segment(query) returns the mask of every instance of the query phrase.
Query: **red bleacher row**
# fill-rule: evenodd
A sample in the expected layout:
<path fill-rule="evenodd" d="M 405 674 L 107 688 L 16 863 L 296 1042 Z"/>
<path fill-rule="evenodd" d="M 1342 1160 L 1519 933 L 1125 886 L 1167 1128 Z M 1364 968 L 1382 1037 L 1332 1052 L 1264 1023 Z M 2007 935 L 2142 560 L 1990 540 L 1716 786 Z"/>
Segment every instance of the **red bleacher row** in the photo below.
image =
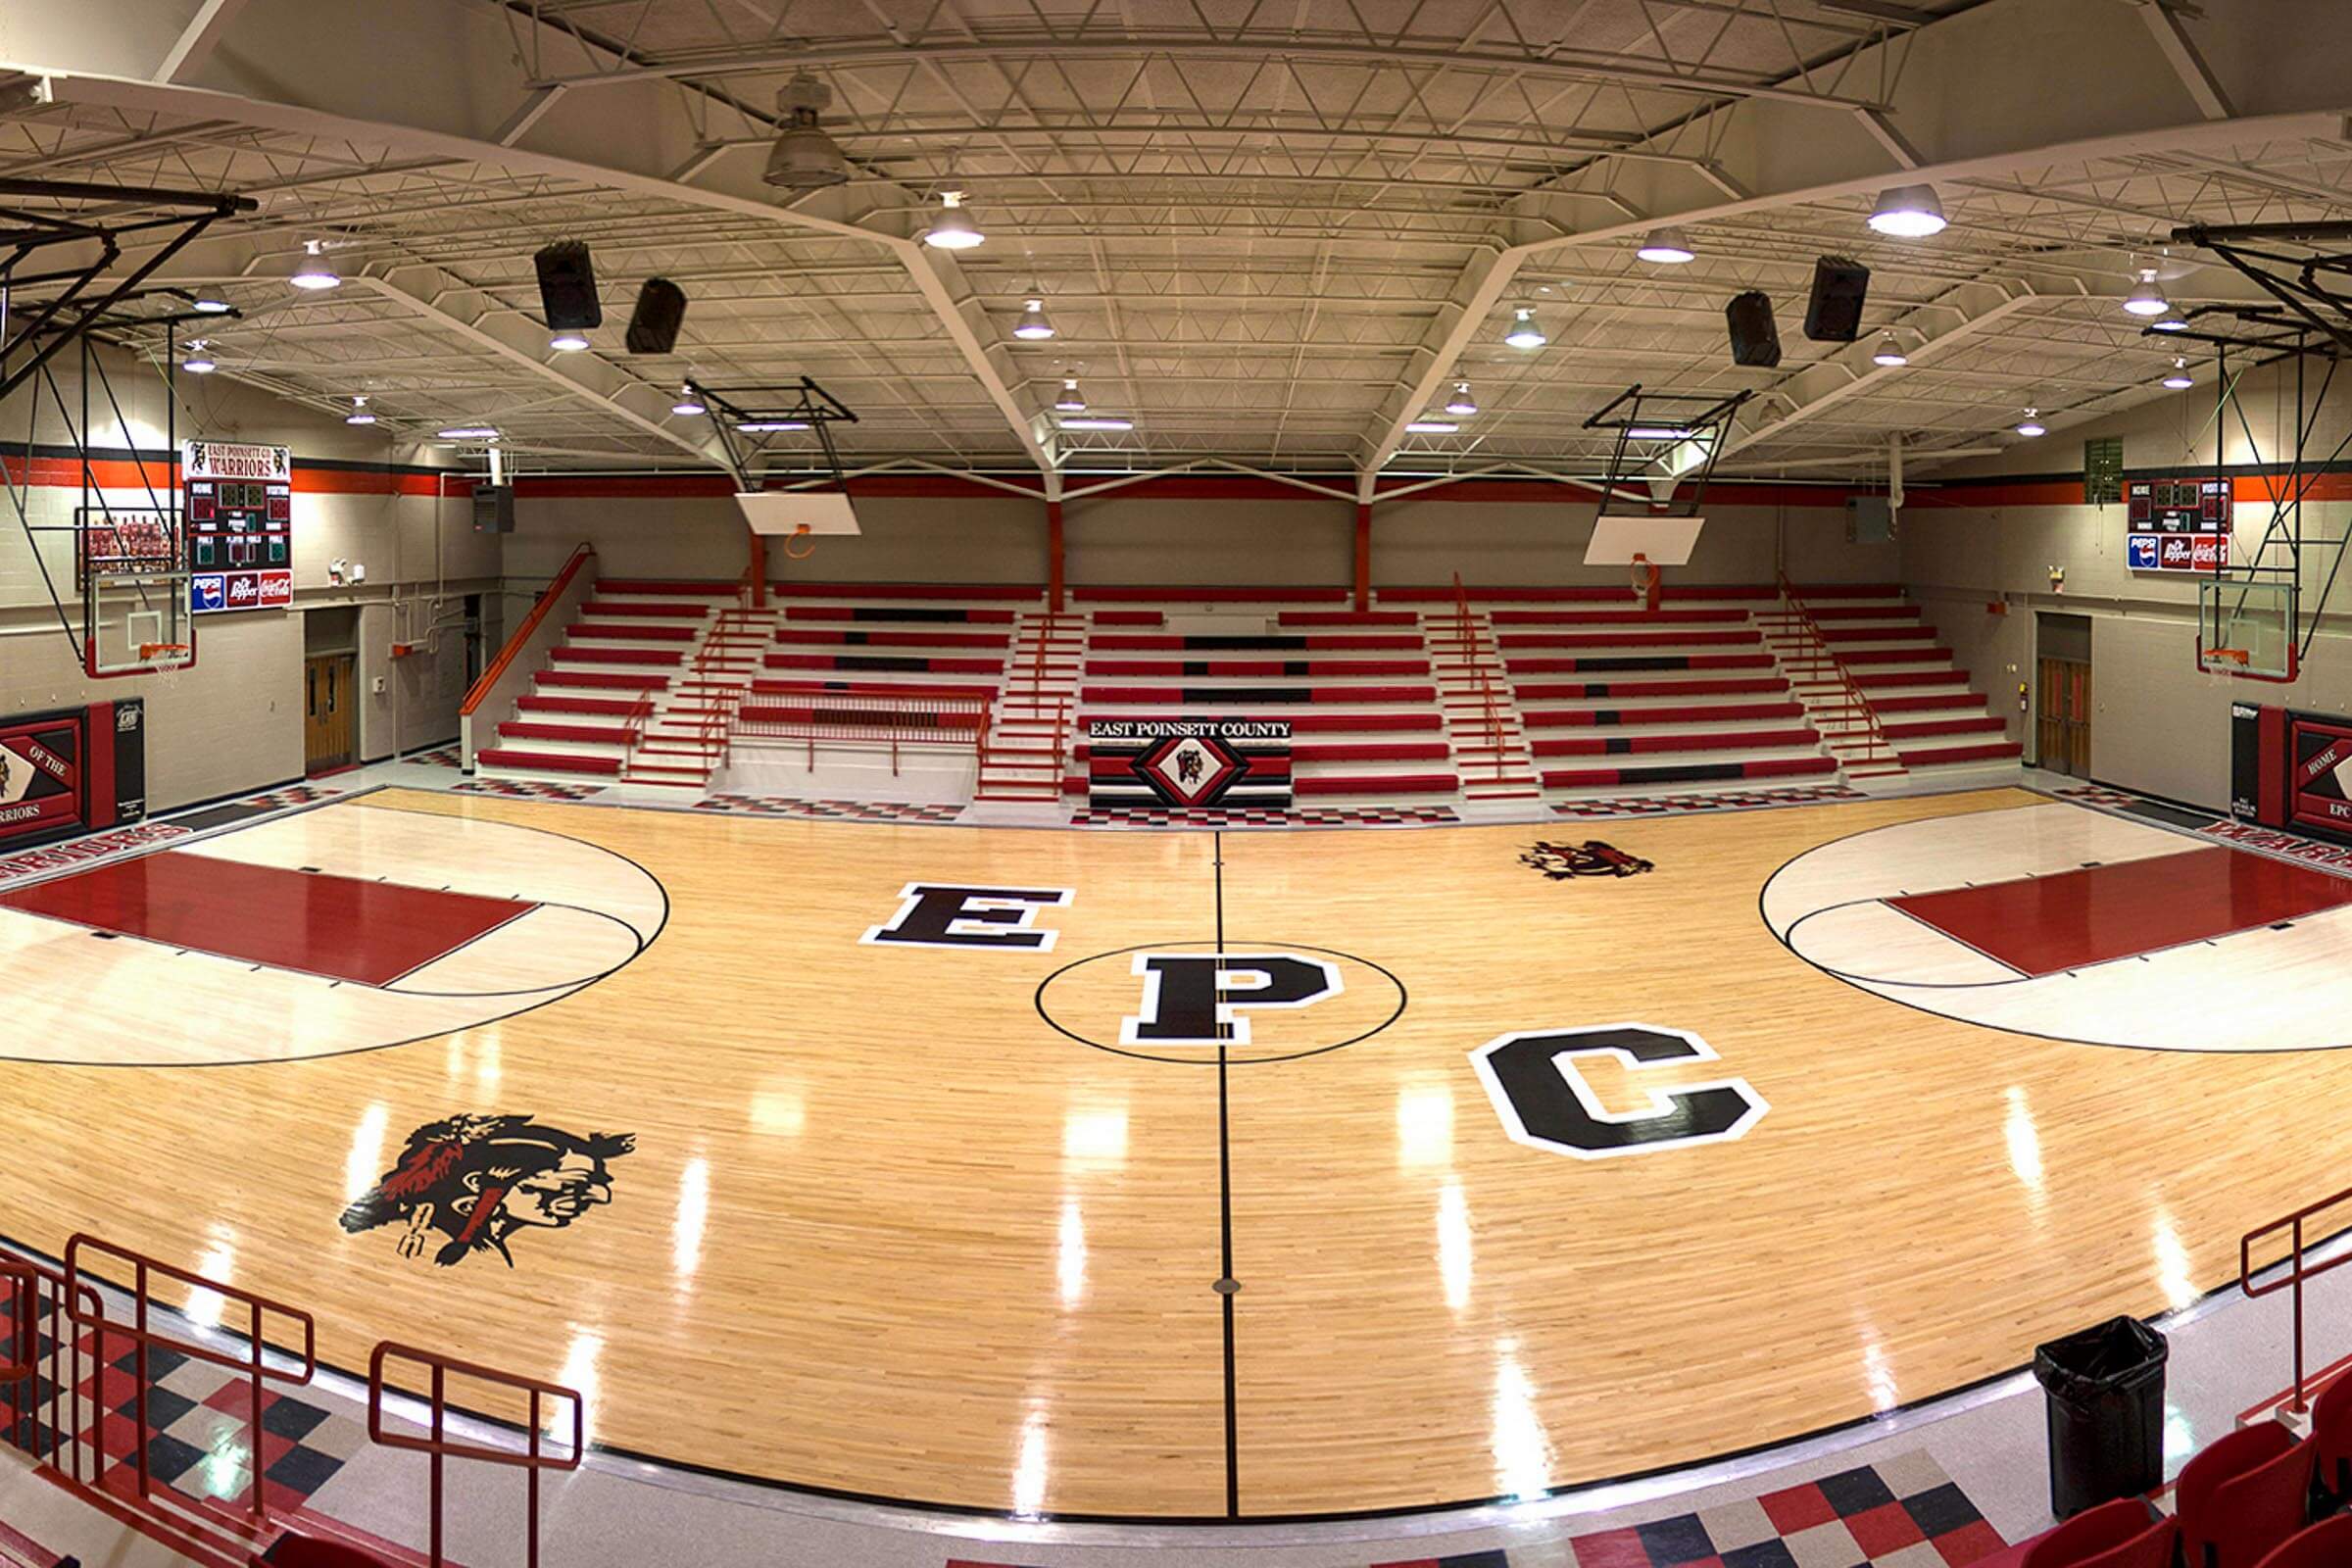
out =
<path fill-rule="evenodd" d="M 1384 589 L 1378 610 L 1348 610 L 1346 590 L 1082 588 L 1064 616 L 1046 616 L 1035 587 L 794 583 L 777 585 L 778 606 L 753 621 L 726 676 L 737 701 L 771 705 L 825 692 L 920 701 L 996 697 L 1026 681 L 1035 702 L 1065 701 L 1058 728 L 1033 713 L 1003 720 L 991 754 L 1038 773 L 1047 735 L 1098 716 L 1152 717 L 1195 712 L 1290 717 L 1300 737 L 1298 794 L 1425 795 L 1457 789 L 1460 757 L 1500 743 L 1536 760 L 1640 755 L 1642 763 L 1544 768 L 1544 788 L 1578 790 L 1835 773 L 1838 765 L 1765 641 L 1771 590 L 1732 587 L 1668 588 L 1662 610 L 1643 612 L 1619 588 L 1468 589 L 1474 616 L 1491 619 L 1489 666 L 1508 696 L 1508 735 L 1465 736 L 1458 654 L 1441 670 L 1438 607 L 1453 600 L 1451 589 Z M 692 668 L 733 585 L 605 580 L 479 761 L 487 767 L 632 779 L 662 737 L 710 710 Z M 1801 590 L 1882 732 L 1910 766 L 2015 759 L 2019 750 L 1911 607 L 1887 584 Z M 1170 631 L 1170 618 L 1209 614 L 1242 630 Z M 1084 789 L 1086 754 L 1071 747 L 1062 790 Z M 1050 639 L 1061 695 L 1038 686 Z"/>

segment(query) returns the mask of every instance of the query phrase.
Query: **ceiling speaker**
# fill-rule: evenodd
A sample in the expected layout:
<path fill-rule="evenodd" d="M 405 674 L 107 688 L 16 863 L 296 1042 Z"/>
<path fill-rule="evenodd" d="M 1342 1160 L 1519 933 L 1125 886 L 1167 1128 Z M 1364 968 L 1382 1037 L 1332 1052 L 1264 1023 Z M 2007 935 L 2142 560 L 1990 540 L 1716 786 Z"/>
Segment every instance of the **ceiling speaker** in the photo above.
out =
<path fill-rule="evenodd" d="M 1848 257 L 1825 256 L 1818 259 L 1804 325 L 1805 336 L 1815 341 L 1851 343 L 1858 337 L 1870 273 L 1867 268 Z"/>
<path fill-rule="evenodd" d="M 641 289 L 626 331 L 626 347 L 630 354 L 667 354 L 673 351 L 681 327 L 687 301 L 684 292 L 670 280 L 657 277 L 648 279 Z"/>
<path fill-rule="evenodd" d="M 1735 296 L 1728 304 L 1726 314 L 1735 364 L 1745 367 L 1774 368 L 1780 364 L 1782 356 L 1770 299 L 1764 292 L 1752 290 Z"/>
<path fill-rule="evenodd" d="M 601 326 L 603 319 L 588 244 L 568 240 L 544 247 L 533 257 L 547 324 L 551 330 L 590 330 Z"/>

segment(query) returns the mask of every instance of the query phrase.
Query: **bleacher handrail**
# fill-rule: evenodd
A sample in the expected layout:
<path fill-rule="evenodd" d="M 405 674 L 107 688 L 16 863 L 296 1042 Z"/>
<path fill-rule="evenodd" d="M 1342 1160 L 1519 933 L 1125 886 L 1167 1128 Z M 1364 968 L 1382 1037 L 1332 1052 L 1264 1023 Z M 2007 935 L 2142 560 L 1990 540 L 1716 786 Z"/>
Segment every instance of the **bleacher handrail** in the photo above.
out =
<path fill-rule="evenodd" d="M 460 715 L 470 715 L 477 710 L 587 561 L 595 557 L 593 546 L 584 542 L 577 547 L 490 663 L 484 669 L 461 703 Z"/>
<path fill-rule="evenodd" d="M 1489 751 L 1494 778 L 1499 779 L 1506 774 L 1501 708 L 1487 668 L 1486 653 L 1473 628 L 1469 599 L 1460 575 L 1457 571 L 1453 576 L 1457 622 L 1457 635 L 1466 651 L 1482 705 L 1482 729 Z"/>
<path fill-rule="evenodd" d="M 1900 760 L 1897 752 L 1862 689 L 1831 649 L 1826 633 L 1784 569 L 1776 573 L 1778 588 L 1784 605 L 1802 631 L 1808 657 L 1801 667 L 1817 679 L 1823 671 L 1837 683 L 1841 708 L 1837 710 L 1852 722 L 1856 714 L 1865 733 L 1861 761 L 1872 762 Z"/>
<path fill-rule="evenodd" d="M 68 1239 L 63 1269 L 64 1299 L 69 1322 L 97 1333 L 102 1352 L 108 1337 L 130 1340 L 136 1360 L 133 1396 L 136 1448 L 133 1456 L 138 1497 L 147 1499 L 152 1490 L 148 1414 L 150 1354 L 154 1348 L 240 1373 L 247 1385 L 249 1452 L 263 1452 L 264 1382 L 302 1386 L 312 1383 L 318 1369 L 315 1319 L 306 1311 L 81 1232 Z M 151 1282 L 157 1277 L 210 1294 L 221 1303 L 220 1322 L 231 1304 L 246 1307 L 245 1353 L 238 1356 L 196 1339 L 159 1332 L 150 1325 Z M 85 1250 L 130 1265 L 130 1284 L 117 1287 L 130 1298 L 131 1323 L 109 1320 L 101 1298 L 89 1293 L 92 1309 L 83 1311 L 82 1259 Z M 269 1365 L 266 1324 L 271 1317 L 300 1326 L 302 1348 L 295 1371 Z M 252 1517 L 258 1524 L 268 1519 L 267 1488 L 257 1483 L 250 1488 Z M 106 1457 L 102 1444 L 97 1456 L 98 1479 L 103 1485 Z"/>
<path fill-rule="evenodd" d="M 2289 1289 L 2292 1293 L 2292 1350 L 2294 1381 L 2291 1409 L 2299 1413 L 2304 1409 L 2306 1389 L 2304 1283 L 2352 1262 L 2352 1248 L 2315 1264 L 2306 1264 L 2305 1222 L 2326 1211 L 2352 1200 L 2352 1188 L 2347 1188 L 2250 1230 L 2241 1237 L 2239 1285 L 2243 1296 L 2252 1300 Z M 2282 1231 L 2288 1232 L 2289 1246 L 2286 1255 L 2258 1267 L 2252 1260 L 2256 1244 Z M 2257 1285 L 2254 1275 L 2283 1263 L 2287 1270 L 2275 1280 Z"/>
<path fill-rule="evenodd" d="M 536 1568 L 539 1561 L 540 1477 L 544 1471 L 576 1471 L 585 1457 L 585 1400 L 578 1391 L 553 1382 L 505 1371 L 388 1340 L 374 1346 L 369 1362 L 368 1430 L 371 1441 L 382 1446 L 423 1452 L 429 1457 L 428 1564 L 442 1568 L 445 1507 L 444 1465 L 447 1459 L 458 1458 L 524 1469 L 526 1489 L 526 1565 Z M 448 1437 L 448 1380 L 452 1375 L 528 1395 L 525 1446 L 521 1451 Z M 386 1366 L 396 1359 L 428 1371 L 425 1434 L 420 1437 L 390 1431 L 384 1422 L 387 1391 Z M 567 1401 L 571 1419 L 568 1439 L 555 1454 L 542 1451 L 543 1399 Z"/>

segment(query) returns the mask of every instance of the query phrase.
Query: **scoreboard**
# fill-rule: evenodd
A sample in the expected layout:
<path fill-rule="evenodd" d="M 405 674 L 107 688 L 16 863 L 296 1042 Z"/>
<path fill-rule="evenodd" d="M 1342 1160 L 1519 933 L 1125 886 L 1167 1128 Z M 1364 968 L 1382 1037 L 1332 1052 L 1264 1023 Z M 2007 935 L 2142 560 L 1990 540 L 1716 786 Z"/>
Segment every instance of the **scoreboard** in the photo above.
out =
<path fill-rule="evenodd" d="M 2228 479 L 2207 478 L 2203 479 L 2132 479 L 2126 485 L 2127 518 L 2132 532 L 2207 533 L 2228 531 L 2230 503 Z"/>
<path fill-rule="evenodd" d="M 182 465 L 184 529 L 192 610 L 198 612 L 285 608 L 292 602 L 290 451 L 283 447 L 202 441 L 187 442 Z"/>
<path fill-rule="evenodd" d="M 2188 479 L 2139 478 L 2127 480 L 2124 487 L 2128 525 L 2127 566 L 2133 571 L 2189 572 L 2216 575 L 2229 567 L 2231 527 L 2231 496 L 2230 479 L 2201 477 Z"/>

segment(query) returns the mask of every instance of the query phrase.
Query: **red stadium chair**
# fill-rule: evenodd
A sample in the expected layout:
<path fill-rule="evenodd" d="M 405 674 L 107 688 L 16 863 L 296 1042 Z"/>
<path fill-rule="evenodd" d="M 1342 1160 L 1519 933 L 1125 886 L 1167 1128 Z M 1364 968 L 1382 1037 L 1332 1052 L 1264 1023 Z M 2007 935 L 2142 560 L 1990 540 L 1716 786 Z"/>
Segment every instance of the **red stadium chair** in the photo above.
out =
<path fill-rule="evenodd" d="M 2186 1568 L 2255 1568 L 2265 1554 L 2296 1533 L 2308 1520 L 2308 1492 L 2316 1446 L 2298 1442 L 2284 1427 L 2266 1421 L 2222 1437 L 2193 1457 L 2182 1470 L 2176 1493 Z"/>
<path fill-rule="evenodd" d="M 2345 1374 L 2329 1382 L 2313 1400 L 2311 1444 L 2315 1447 L 2316 1484 L 2337 1506 L 2352 1500 L 2352 1374 Z"/>
<path fill-rule="evenodd" d="M 2340 1515 L 2301 1531 L 2261 1559 L 2259 1568 L 2339 1568 L 2352 1561 L 2352 1515 Z"/>
<path fill-rule="evenodd" d="M 2178 1519 L 2167 1517 L 2152 1519 L 2148 1506 L 2139 1498 L 2122 1498 L 2082 1512 L 2030 1544 L 2020 1561 L 2020 1568 L 2172 1568 L 2179 1532 Z"/>

